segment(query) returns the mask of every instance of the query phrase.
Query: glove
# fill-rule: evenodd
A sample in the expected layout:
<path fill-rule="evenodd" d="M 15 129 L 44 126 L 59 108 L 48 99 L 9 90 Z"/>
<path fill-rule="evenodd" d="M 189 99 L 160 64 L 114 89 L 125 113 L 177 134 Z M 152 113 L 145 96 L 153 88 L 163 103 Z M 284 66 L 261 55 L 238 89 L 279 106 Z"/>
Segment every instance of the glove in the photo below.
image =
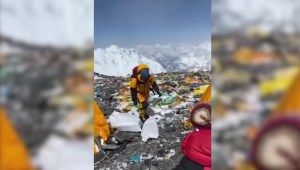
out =
<path fill-rule="evenodd" d="M 136 106 L 137 106 L 137 102 L 133 102 L 133 105 Z"/>
<path fill-rule="evenodd" d="M 163 95 L 159 92 L 158 94 L 160 98 L 162 96 Z"/>

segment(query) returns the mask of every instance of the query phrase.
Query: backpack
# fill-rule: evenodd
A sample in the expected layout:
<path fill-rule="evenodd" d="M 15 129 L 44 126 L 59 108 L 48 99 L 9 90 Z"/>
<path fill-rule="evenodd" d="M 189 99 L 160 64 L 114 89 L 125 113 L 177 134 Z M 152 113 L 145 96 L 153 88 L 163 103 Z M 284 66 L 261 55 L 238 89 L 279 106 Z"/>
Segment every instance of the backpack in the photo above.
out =
<path fill-rule="evenodd" d="M 131 78 L 137 78 L 138 73 L 137 69 L 138 71 L 138 66 L 134 67 L 132 71 L 132 74 Z"/>

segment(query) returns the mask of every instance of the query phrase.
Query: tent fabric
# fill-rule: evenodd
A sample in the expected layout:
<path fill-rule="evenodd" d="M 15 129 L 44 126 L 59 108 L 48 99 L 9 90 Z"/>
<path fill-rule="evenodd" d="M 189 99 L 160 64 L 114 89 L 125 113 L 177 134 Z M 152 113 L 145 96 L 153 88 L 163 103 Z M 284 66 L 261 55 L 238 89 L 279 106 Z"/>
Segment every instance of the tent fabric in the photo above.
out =
<path fill-rule="evenodd" d="M 3 170 L 32 170 L 34 169 L 32 165 L 31 164 L 30 155 L 26 147 L 17 133 L 10 121 L 4 109 L 0 105 L 0 159 L 0 169 Z"/>
<path fill-rule="evenodd" d="M 300 72 L 299 72 L 296 77 L 294 82 L 291 85 L 289 89 L 283 97 L 276 109 L 274 110 L 273 115 L 276 116 L 285 116 L 295 114 L 299 114 L 300 112 L 300 76 Z"/>
<path fill-rule="evenodd" d="M 210 83 L 208 87 L 207 87 L 200 100 L 199 103 L 207 103 L 211 102 L 211 85 Z"/>
<path fill-rule="evenodd" d="M 96 102 L 95 100 L 94 102 L 94 137 L 101 136 L 102 140 L 103 138 L 105 142 L 106 141 L 110 135 L 110 130 L 107 122 L 106 121 L 105 117 L 103 113 L 100 108 Z"/>

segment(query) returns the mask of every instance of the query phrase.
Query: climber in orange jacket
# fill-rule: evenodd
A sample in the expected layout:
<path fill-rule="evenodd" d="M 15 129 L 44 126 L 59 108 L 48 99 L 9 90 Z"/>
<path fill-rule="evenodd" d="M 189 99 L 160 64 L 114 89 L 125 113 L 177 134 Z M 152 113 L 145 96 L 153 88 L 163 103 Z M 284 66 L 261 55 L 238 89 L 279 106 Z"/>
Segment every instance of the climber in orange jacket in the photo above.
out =
<path fill-rule="evenodd" d="M 140 64 L 140 65 L 134 68 L 133 70 L 133 74 L 131 77 L 131 81 L 130 88 L 133 102 L 134 106 L 138 104 L 140 119 L 144 122 L 147 118 L 148 120 L 149 116 L 146 112 L 146 110 L 148 106 L 148 99 L 150 94 L 149 93 L 150 89 L 152 89 L 160 96 L 162 95 L 161 94 L 157 84 L 155 80 L 154 75 L 149 73 L 149 67 L 145 64 Z"/>

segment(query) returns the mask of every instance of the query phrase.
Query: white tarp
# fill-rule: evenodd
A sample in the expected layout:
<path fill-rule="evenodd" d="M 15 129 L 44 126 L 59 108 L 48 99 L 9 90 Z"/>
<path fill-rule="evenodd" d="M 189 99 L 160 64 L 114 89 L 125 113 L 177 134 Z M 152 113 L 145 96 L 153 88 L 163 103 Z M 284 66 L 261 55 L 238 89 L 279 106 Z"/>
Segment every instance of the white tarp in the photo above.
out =
<path fill-rule="evenodd" d="M 141 131 L 141 127 L 142 123 L 138 116 L 136 115 L 121 113 L 117 112 L 113 112 L 111 116 L 110 116 L 108 121 L 111 123 L 111 126 L 116 128 L 120 131 L 136 132 L 140 132 Z"/>
<path fill-rule="evenodd" d="M 152 118 L 147 119 L 144 124 L 142 130 L 141 135 L 143 143 L 144 142 L 146 142 L 149 138 L 153 138 L 157 139 L 159 135 L 158 126 L 156 121 L 155 118 L 151 117 Z"/>

